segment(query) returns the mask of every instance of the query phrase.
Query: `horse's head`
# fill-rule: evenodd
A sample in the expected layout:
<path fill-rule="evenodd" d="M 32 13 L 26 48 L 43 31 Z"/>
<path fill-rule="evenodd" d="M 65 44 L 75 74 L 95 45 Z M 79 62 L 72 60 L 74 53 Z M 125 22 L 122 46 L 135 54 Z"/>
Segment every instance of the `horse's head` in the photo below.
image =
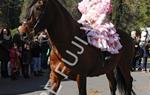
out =
<path fill-rule="evenodd" d="M 50 0 L 33 0 L 31 4 L 27 10 L 28 11 L 26 15 L 25 21 L 22 22 L 21 27 L 20 25 L 18 29 L 20 33 L 21 32 L 24 32 L 22 33 L 27 32 L 35 31 L 33 32 L 36 34 L 40 31 L 44 30 L 48 24 L 47 20 L 48 21 L 51 21 L 52 19 L 51 17 L 47 17 L 50 16 L 47 14 L 52 13 L 53 10 L 51 5 L 53 5 L 48 1 L 52 1 Z"/>

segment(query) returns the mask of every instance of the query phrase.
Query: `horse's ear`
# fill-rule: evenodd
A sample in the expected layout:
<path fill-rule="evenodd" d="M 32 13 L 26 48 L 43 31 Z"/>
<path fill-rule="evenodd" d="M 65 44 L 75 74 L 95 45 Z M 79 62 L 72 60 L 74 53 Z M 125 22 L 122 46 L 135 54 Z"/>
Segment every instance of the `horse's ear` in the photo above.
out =
<path fill-rule="evenodd" d="M 38 0 L 39 5 L 44 5 L 44 4 L 46 0 Z"/>
<path fill-rule="evenodd" d="M 42 0 L 40 0 L 37 2 L 41 5 L 45 4 L 44 3 L 44 1 Z"/>
<path fill-rule="evenodd" d="M 28 7 L 30 8 L 39 0 L 32 0 L 31 3 L 32 4 Z"/>

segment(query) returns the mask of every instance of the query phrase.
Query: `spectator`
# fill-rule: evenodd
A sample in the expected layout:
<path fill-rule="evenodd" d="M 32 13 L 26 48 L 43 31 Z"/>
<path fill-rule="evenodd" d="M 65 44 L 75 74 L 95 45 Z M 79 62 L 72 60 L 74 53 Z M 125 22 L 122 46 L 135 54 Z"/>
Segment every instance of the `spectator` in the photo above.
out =
<path fill-rule="evenodd" d="M 149 53 L 149 46 L 147 45 L 146 44 L 143 48 L 144 52 L 143 59 L 143 63 L 144 71 L 147 71 L 147 60 L 150 54 Z"/>
<path fill-rule="evenodd" d="M 47 52 L 49 48 L 48 39 L 47 34 L 44 32 L 40 32 L 42 33 L 38 36 L 39 44 L 40 42 L 40 47 L 42 47 L 41 50 L 41 65 L 43 69 L 47 69 L 47 61 L 48 59 Z"/>
<path fill-rule="evenodd" d="M 22 32 L 18 32 L 14 35 L 13 40 L 13 42 L 16 44 L 18 49 L 19 49 L 19 53 L 21 54 L 20 60 L 21 66 L 21 68 L 23 68 L 22 65 L 23 67 L 23 63 L 22 56 L 23 58 L 22 53 L 23 52 L 22 49 L 23 51 L 24 39 L 25 37 L 23 33 Z M 22 70 L 23 70 L 24 69 L 22 69 Z M 23 71 L 22 72 L 23 74 Z"/>
<path fill-rule="evenodd" d="M 19 32 L 15 34 L 13 38 L 13 41 L 17 46 L 20 52 L 22 52 L 23 44 L 23 34 L 20 32 Z"/>
<path fill-rule="evenodd" d="M 10 63 L 11 67 L 10 65 L 11 69 L 11 78 L 12 80 L 17 79 L 18 73 L 19 75 L 20 67 L 20 55 L 17 45 L 14 43 L 13 43 L 11 48 L 10 51 Z"/>
<path fill-rule="evenodd" d="M 30 45 L 28 41 L 25 41 L 23 49 L 22 59 L 23 57 L 22 61 L 23 60 L 22 70 L 23 68 L 22 72 L 23 70 L 22 74 L 23 73 L 24 78 L 29 78 L 29 66 L 31 62 L 31 58 Z"/>
<path fill-rule="evenodd" d="M 34 40 L 32 44 L 30 45 L 32 45 L 31 48 L 32 58 L 32 62 L 33 72 L 35 76 L 39 76 L 40 75 L 41 67 L 41 62 L 40 57 L 41 49 L 39 45 L 38 39 L 36 38 L 34 38 Z"/>
<path fill-rule="evenodd" d="M 8 68 L 7 70 L 8 63 L 10 59 L 9 56 L 9 52 L 11 45 L 12 39 L 10 31 L 8 28 L 4 28 L 4 30 L 3 28 L 1 32 L 2 34 L 2 39 L 1 37 L 2 41 L 2 44 L 1 42 L 2 48 L 2 52 L 3 50 L 2 57 L 2 58 L 1 62 L 2 60 L 1 64 L 2 62 L 1 67 L 1 76 L 5 78 L 9 77 L 8 76 Z"/>
<path fill-rule="evenodd" d="M 2 31 L 0 29 L 0 64 L 2 60 L 2 53 L 3 55 L 2 46 L 2 40 L 3 36 L 2 35 Z"/>
<path fill-rule="evenodd" d="M 136 31 L 132 31 L 131 33 L 131 37 L 132 37 L 135 43 L 135 55 L 133 59 L 132 66 L 132 71 L 135 71 L 136 69 L 136 67 L 137 63 L 136 65 L 137 61 L 139 66 L 141 63 L 141 59 L 143 56 L 143 50 L 140 46 L 139 44 L 140 40 L 140 33 L 139 33 Z"/>
<path fill-rule="evenodd" d="M 3 39 L 2 35 L 2 31 L 0 29 L 0 67 L 1 67 L 2 59 L 3 50 L 2 43 L 2 37 Z M 1 73 L 0 75 L 1 77 Z M 0 69 L 1 71 L 1 68 Z"/>

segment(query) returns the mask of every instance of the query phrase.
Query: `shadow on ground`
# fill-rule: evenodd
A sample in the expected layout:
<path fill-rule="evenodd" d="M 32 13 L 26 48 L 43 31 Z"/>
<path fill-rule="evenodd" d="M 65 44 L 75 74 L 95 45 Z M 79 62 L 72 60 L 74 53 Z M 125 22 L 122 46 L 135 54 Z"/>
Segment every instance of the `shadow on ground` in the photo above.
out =
<path fill-rule="evenodd" d="M 43 75 L 45 76 L 36 77 L 32 77 L 29 79 L 25 79 L 21 77 L 19 79 L 15 80 L 11 80 L 10 78 L 6 79 L 2 79 L 1 77 L 0 82 L 0 95 L 18 95 L 32 92 L 36 91 L 40 91 L 43 90 L 44 87 L 48 80 L 48 75 Z"/>

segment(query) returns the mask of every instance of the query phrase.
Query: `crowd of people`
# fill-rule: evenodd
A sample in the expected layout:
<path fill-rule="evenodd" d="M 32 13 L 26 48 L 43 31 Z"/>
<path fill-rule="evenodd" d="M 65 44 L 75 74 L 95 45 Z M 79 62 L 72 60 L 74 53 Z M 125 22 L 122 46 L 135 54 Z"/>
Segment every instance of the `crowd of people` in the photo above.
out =
<path fill-rule="evenodd" d="M 147 37 L 146 31 L 144 35 L 141 35 L 141 33 L 136 31 L 132 31 L 131 34 L 131 36 L 135 42 L 135 57 L 133 59 L 132 66 L 131 70 L 134 71 L 135 71 L 137 67 L 138 71 L 142 71 L 140 70 L 144 69 L 142 70 L 147 71 L 147 67 L 148 59 L 150 56 L 149 50 L 150 44 L 149 46 L 150 43 L 146 41 L 146 35 Z"/>
<path fill-rule="evenodd" d="M 42 32 L 37 35 L 34 38 L 33 36 L 33 40 L 30 39 L 25 35 L 20 32 L 18 32 L 13 36 L 11 35 L 11 31 L 7 28 L 3 28 L 0 32 L 0 67 L 1 77 L 6 78 L 16 79 L 21 75 L 25 78 L 29 78 L 31 75 L 38 76 L 42 75 L 43 71 L 43 70 L 48 68 L 48 59 L 50 51 L 50 49 L 48 41 L 48 37 L 46 32 Z M 135 56 L 132 63 L 132 70 L 135 71 L 138 65 L 138 70 L 142 70 L 142 68 L 145 70 L 143 71 L 147 71 L 147 60 L 150 55 L 149 52 L 149 45 L 140 45 L 141 38 L 141 34 L 139 34 L 135 31 L 132 31 L 131 33 L 131 37 L 135 40 L 136 44 L 135 47 L 136 53 L 135 51 Z M 143 63 L 143 65 L 142 67 L 141 63 Z M 143 62 L 142 61 L 143 58 Z"/>
<path fill-rule="evenodd" d="M 26 79 L 33 75 L 36 76 L 41 76 L 43 72 L 44 69 L 45 71 L 48 67 L 48 62 L 47 62 L 50 50 L 48 42 L 48 37 L 46 33 L 44 32 L 42 32 L 37 35 L 32 39 L 34 40 L 29 39 L 26 35 L 19 32 L 18 32 L 13 36 L 11 35 L 11 31 L 7 28 L 2 28 L 4 29 L 0 30 L 0 66 L 1 74 L 0 74 L 2 78 L 7 78 L 16 79 L 21 75 Z"/>

